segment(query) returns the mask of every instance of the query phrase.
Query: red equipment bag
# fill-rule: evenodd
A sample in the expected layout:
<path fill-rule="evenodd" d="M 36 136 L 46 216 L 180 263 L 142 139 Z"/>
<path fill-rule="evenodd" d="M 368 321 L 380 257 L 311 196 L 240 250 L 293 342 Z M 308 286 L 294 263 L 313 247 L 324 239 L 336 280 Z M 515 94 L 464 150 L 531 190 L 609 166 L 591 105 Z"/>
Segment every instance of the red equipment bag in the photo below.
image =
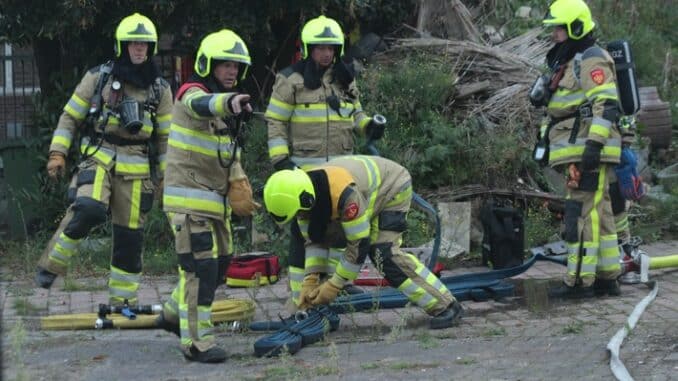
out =
<path fill-rule="evenodd" d="M 253 253 L 234 257 L 231 261 L 226 273 L 226 284 L 230 287 L 253 287 L 263 285 L 273 284 L 278 281 L 280 270 L 279 259 L 277 255 L 266 252 L 262 253 Z"/>

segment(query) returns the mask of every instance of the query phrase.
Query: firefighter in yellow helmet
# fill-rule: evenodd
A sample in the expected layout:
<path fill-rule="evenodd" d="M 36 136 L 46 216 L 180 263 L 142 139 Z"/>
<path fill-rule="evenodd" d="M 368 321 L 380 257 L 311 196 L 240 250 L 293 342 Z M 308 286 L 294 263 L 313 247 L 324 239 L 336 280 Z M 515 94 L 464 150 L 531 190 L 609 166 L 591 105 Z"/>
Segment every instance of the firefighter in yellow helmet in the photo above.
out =
<path fill-rule="evenodd" d="M 163 208 L 168 213 L 175 236 L 175 244 L 179 265 L 179 281 L 157 321 L 159 326 L 180 336 L 185 357 L 191 361 L 206 362 L 223 362 L 226 358 L 226 352 L 215 345 L 212 333 L 211 312 L 216 288 L 223 283 L 233 250 L 230 216 L 230 209 L 239 216 L 250 216 L 258 205 L 253 201 L 250 183 L 241 165 L 237 134 L 246 115 L 252 112 L 249 95 L 241 92 L 237 85 L 244 79 L 251 62 L 247 46 L 243 40 L 231 30 L 224 29 L 208 35 L 201 42 L 196 58 L 193 76 L 178 90 L 172 116 L 167 157 L 167 174 L 164 187 Z"/>
<path fill-rule="evenodd" d="M 372 119 L 365 114 L 360 103 L 352 66 L 342 60 L 344 49 L 344 37 L 342 29 L 335 20 L 322 15 L 307 22 L 302 29 L 301 38 L 303 59 L 297 63 L 282 70 L 276 77 L 269 105 L 265 114 L 268 126 L 268 139 L 269 155 L 276 170 L 323 163 L 337 156 L 352 154 L 354 150 L 354 132 L 377 139 L 383 136 L 383 125 L 371 123 Z"/>
<path fill-rule="evenodd" d="M 277 74 L 272 93 L 265 115 L 268 126 L 268 145 L 271 162 L 276 170 L 289 169 L 324 163 L 333 158 L 354 153 L 354 134 L 366 136 L 371 139 L 380 139 L 384 132 L 384 124 L 372 123 L 372 118 L 366 115 L 362 108 L 352 66 L 344 61 L 344 33 L 335 20 L 322 15 L 308 21 L 301 30 L 302 60 L 284 69 Z M 297 251 L 290 247 L 289 258 L 290 285 L 293 303 L 298 305 L 303 269 L 304 258 L 296 256 Z M 333 258 L 338 259 L 341 255 L 340 250 L 332 248 Z M 347 292 L 358 292 L 350 283 L 347 287 Z"/>
<path fill-rule="evenodd" d="M 68 195 L 72 203 L 40 260 L 36 281 L 41 287 L 50 288 L 57 275 L 65 274 L 81 240 L 94 228 L 111 216 L 113 241 L 109 283 L 110 302 L 117 305 L 137 303 L 137 294 L 142 268 L 143 228 L 147 212 L 151 209 L 155 187 L 162 182 L 172 106 L 172 95 L 168 83 L 163 80 L 152 57 L 157 51 L 157 33 L 154 24 L 145 16 L 135 13 L 120 21 L 115 33 L 115 60 L 88 70 L 65 106 L 51 141 L 47 172 L 54 179 L 65 174 L 65 159 L 73 144 L 79 144 L 82 159 L 70 184 Z M 151 178 L 154 171 L 155 186 Z"/>
<path fill-rule="evenodd" d="M 406 216 L 410 208 L 412 196 L 411 176 L 405 168 L 390 160 L 374 156 L 344 156 L 307 170 L 298 169 L 277 171 L 268 179 L 264 188 L 264 200 L 267 211 L 278 224 L 292 223 L 298 226 L 300 244 L 295 249 L 306 255 L 300 307 L 304 309 L 313 306 L 328 304 L 334 300 L 346 282 L 356 279 L 361 266 L 368 255 L 392 286 L 404 293 L 410 300 L 432 316 L 430 323 L 432 329 L 446 328 L 453 325 L 462 314 L 462 308 L 447 288 L 414 256 L 401 250 L 400 245 L 403 233 L 407 227 Z M 321 283 L 321 275 L 323 271 L 322 254 L 330 247 L 346 247 L 335 272 Z"/>
<path fill-rule="evenodd" d="M 530 100 L 535 106 L 546 106 L 546 117 L 542 124 L 539 141 L 535 150 L 535 158 L 567 174 L 568 185 L 565 208 L 565 240 L 568 246 L 568 266 L 563 285 L 551 291 L 551 296 L 579 298 L 600 294 L 619 295 L 620 291 L 617 279 L 620 273 L 619 255 L 615 223 L 611 207 L 609 191 L 610 177 L 614 167 L 620 161 L 621 137 L 617 123 L 620 116 L 620 108 L 613 60 L 605 50 L 596 45 L 593 33 L 595 26 L 589 7 L 581 0 L 555 0 L 542 22 L 552 29 L 552 40 L 556 43 L 545 57 L 551 73 L 537 81 L 530 92 Z"/>

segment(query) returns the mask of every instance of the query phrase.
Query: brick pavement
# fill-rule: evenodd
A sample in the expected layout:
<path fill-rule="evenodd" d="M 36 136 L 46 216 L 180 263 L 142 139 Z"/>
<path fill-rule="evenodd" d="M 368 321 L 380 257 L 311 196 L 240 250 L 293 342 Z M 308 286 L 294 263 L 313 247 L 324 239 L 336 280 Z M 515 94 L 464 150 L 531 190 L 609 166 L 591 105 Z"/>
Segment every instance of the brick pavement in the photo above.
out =
<path fill-rule="evenodd" d="M 51 290 L 38 289 L 24 282 L 0 282 L 3 332 L 3 372 L 11 379 L 27 373 L 29 379 L 122 379 L 136 376 L 128 367 L 152 367 L 155 379 L 353 379 L 471 379 L 496 380 L 611 379 L 605 347 L 607 342 L 624 323 L 628 314 L 649 289 L 643 285 L 623 285 L 623 296 L 618 298 L 601 298 L 575 303 L 550 302 L 538 312 L 528 308 L 522 295 L 500 301 L 464 302 L 465 314 L 460 326 L 433 332 L 427 329 L 427 316 L 414 307 L 342 315 L 340 330 L 330 334 L 324 342 L 305 348 L 292 358 L 272 359 L 256 359 L 251 355 L 253 342 L 262 335 L 252 332 L 234 333 L 219 329 L 218 340 L 232 355 L 226 366 L 191 365 L 180 358 L 177 338 L 158 330 L 118 331 L 38 332 L 36 328 L 40 314 L 94 312 L 99 302 L 106 302 L 106 279 L 77 279 L 86 291 L 63 291 L 63 279 L 59 279 Z M 622 348 L 622 359 L 636 379 L 665 380 L 678 379 L 678 302 L 678 270 L 652 270 L 652 278 L 659 281 L 660 292 Z M 254 289 L 219 288 L 217 298 L 229 297 L 251 299 L 257 303 L 255 320 L 270 320 L 286 314 L 285 304 L 288 295 L 285 277 L 275 285 Z M 140 298 L 141 303 L 157 303 L 167 298 L 174 287 L 174 277 L 144 277 Z M 558 280 L 566 268 L 547 262 L 537 262 L 530 270 L 514 279 L 519 291 L 526 280 L 541 279 Z M 678 254 L 678 241 L 644 246 L 650 255 Z M 16 344 L 16 332 L 11 330 L 20 319 L 27 330 L 23 343 Z M 483 270 L 483 268 L 456 269 L 452 273 Z M 21 311 L 22 306 L 30 306 L 27 314 Z"/>

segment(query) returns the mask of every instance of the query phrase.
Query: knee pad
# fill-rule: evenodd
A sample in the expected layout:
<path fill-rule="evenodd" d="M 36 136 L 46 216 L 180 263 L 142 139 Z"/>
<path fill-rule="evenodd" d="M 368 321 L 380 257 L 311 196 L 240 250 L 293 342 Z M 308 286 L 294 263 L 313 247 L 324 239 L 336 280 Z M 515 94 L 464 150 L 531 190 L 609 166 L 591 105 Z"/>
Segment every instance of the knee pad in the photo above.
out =
<path fill-rule="evenodd" d="M 611 202 L 611 206 L 613 215 L 617 215 L 625 211 L 626 207 L 625 201 L 622 195 L 619 187 L 619 183 L 616 182 L 609 185 L 609 191 Z"/>
<path fill-rule="evenodd" d="M 379 214 L 379 222 L 378 226 L 379 230 L 385 230 L 399 232 L 405 232 L 408 226 L 407 223 L 407 216 L 406 212 L 398 211 L 384 211 Z"/>
<path fill-rule="evenodd" d="M 565 225 L 564 240 L 567 242 L 578 242 L 579 238 L 578 221 L 582 214 L 583 204 L 580 202 L 572 200 L 565 200 L 564 221 Z"/>
<path fill-rule="evenodd" d="M 213 301 L 217 284 L 218 270 L 218 262 L 216 258 L 206 259 L 195 260 L 196 271 L 195 272 L 196 276 L 199 280 L 198 301 L 198 305 L 207 306 L 211 305 Z"/>
<path fill-rule="evenodd" d="M 226 273 L 230 264 L 232 258 L 229 254 L 229 256 L 220 256 L 218 257 L 217 286 L 226 282 Z"/>
<path fill-rule="evenodd" d="M 81 239 L 85 237 L 92 228 L 104 222 L 107 216 L 107 208 L 105 204 L 88 197 L 78 197 L 75 201 L 72 207 L 73 213 L 73 217 L 64 230 L 64 232 L 69 238 L 76 239 Z"/>
<path fill-rule="evenodd" d="M 378 268 L 381 267 L 381 270 L 391 286 L 396 288 L 400 286 L 408 277 L 393 260 L 392 243 L 379 243 L 371 246 L 370 251 L 370 259 Z"/>
<path fill-rule="evenodd" d="M 111 261 L 112 265 L 124 271 L 132 273 L 140 273 L 142 270 L 142 261 L 143 233 L 143 229 L 130 229 L 126 227 L 118 225 L 113 225 L 113 253 Z"/>

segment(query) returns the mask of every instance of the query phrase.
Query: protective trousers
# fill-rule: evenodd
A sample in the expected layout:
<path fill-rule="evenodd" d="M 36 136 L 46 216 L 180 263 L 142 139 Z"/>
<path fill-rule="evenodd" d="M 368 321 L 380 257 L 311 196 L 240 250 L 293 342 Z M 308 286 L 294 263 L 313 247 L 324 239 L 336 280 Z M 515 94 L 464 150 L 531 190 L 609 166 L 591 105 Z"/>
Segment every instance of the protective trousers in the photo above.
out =
<path fill-rule="evenodd" d="M 610 180 L 610 187 L 609 191 L 610 195 L 612 212 L 614 216 L 617 238 L 620 245 L 626 244 L 630 241 L 631 237 L 627 212 L 626 201 L 622 195 L 614 169 L 609 172 Z"/>
<path fill-rule="evenodd" d="M 608 280 L 617 278 L 620 274 L 619 252 L 614 218 L 612 213 L 609 190 L 609 173 L 613 171 L 612 165 L 602 164 L 599 172 L 583 173 L 578 189 L 568 189 L 565 205 L 565 238 L 568 248 L 568 258 L 567 273 L 564 279 L 564 283 L 571 287 L 578 285 L 585 287 L 591 286 L 597 277 Z"/>
<path fill-rule="evenodd" d="M 393 287 L 405 294 L 409 300 L 421 308 L 429 315 L 435 316 L 442 312 L 456 300 L 447 287 L 414 255 L 401 251 L 402 233 L 407 229 L 406 217 L 411 205 L 411 187 L 403 191 L 406 197 L 401 197 L 398 193 L 391 202 L 387 203 L 385 209 L 380 212 L 378 216 L 371 221 L 370 236 L 371 245 L 369 255 L 372 262 L 389 283 Z"/>
<path fill-rule="evenodd" d="M 79 165 L 79 170 L 71 181 L 69 189 L 69 198 L 72 202 L 40 259 L 39 266 L 53 273 L 64 275 L 82 239 L 86 237 L 91 229 L 105 222 L 110 210 L 113 227 L 113 240 L 109 284 L 109 300 L 111 304 L 122 305 L 126 300 L 131 304 L 138 304 L 137 294 L 142 268 L 143 227 L 146 215 L 153 205 L 153 185 L 150 179 L 131 179 L 116 175 L 112 169 L 108 169 L 91 160 L 87 160 Z"/>
<path fill-rule="evenodd" d="M 223 282 L 232 250 L 232 241 L 230 223 L 226 220 L 218 220 L 200 216 L 176 213 L 168 213 L 175 236 L 175 246 L 179 263 L 179 281 L 170 298 L 163 306 L 164 317 L 170 322 L 179 324 L 182 348 L 187 351 L 192 345 L 200 351 L 204 352 L 215 346 L 212 330 L 211 314 L 216 288 Z"/>

